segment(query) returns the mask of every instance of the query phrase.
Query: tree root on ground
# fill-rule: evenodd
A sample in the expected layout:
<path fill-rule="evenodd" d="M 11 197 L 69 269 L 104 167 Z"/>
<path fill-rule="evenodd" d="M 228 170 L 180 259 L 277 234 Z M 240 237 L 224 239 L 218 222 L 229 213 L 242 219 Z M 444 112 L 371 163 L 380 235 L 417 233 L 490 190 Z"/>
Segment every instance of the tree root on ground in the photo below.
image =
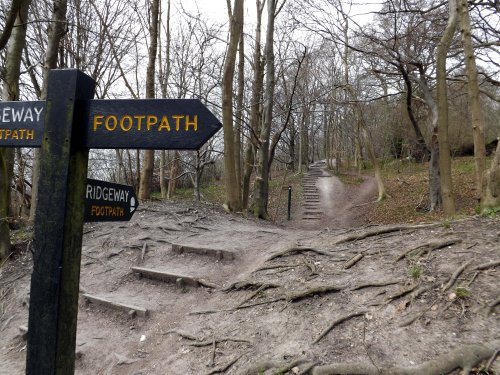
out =
<path fill-rule="evenodd" d="M 330 331 L 338 325 L 352 318 L 364 315 L 364 314 L 368 312 L 366 310 L 362 310 L 362 311 L 355 312 L 341 317 L 332 322 L 318 337 L 313 343 L 314 344 L 318 343 L 321 339 L 327 335 Z"/>
<path fill-rule="evenodd" d="M 496 267 L 500 266 L 500 260 L 496 260 L 494 261 L 485 263 L 477 266 L 473 268 L 473 271 L 478 271 Z"/>
<path fill-rule="evenodd" d="M 243 309 L 258 306 L 260 305 L 273 303 L 281 301 L 294 302 L 319 294 L 338 292 L 344 290 L 346 286 L 330 285 L 322 285 L 320 286 L 312 287 L 305 290 L 278 297 L 270 300 L 256 302 L 252 304 L 242 305 L 235 308 L 238 309 Z"/>
<path fill-rule="evenodd" d="M 349 290 L 353 291 L 371 287 L 382 287 L 401 283 L 402 281 L 403 280 L 395 279 L 391 279 L 393 280 L 375 281 L 371 281 L 355 286 Z"/>
<path fill-rule="evenodd" d="M 414 251 L 420 250 L 418 257 L 426 253 L 436 250 L 462 242 L 462 239 L 455 237 L 450 238 L 440 239 L 433 239 L 429 241 L 407 250 L 398 256 L 395 260 L 396 262 L 404 258 Z"/>
<path fill-rule="evenodd" d="M 442 290 L 443 292 L 447 290 L 453 286 L 457 279 L 465 269 L 467 266 L 471 264 L 473 260 L 469 260 L 460 266 L 452 275 L 449 280 L 442 288 Z"/>
<path fill-rule="evenodd" d="M 230 342 L 243 343 L 252 344 L 252 342 L 248 340 L 235 338 L 223 338 L 217 339 L 218 338 L 214 339 L 202 341 L 201 341 L 188 344 L 190 346 L 197 347 L 201 347 L 210 346 L 214 344 L 218 344 L 224 342 Z"/>
<path fill-rule="evenodd" d="M 308 247 L 303 248 L 297 247 L 293 247 L 280 252 L 274 254 L 269 257 L 266 261 L 270 261 L 275 259 L 281 257 L 287 256 L 296 253 L 300 253 L 311 252 L 315 253 L 319 255 L 329 256 L 330 257 L 334 255 L 333 253 L 328 252 Z"/>
<path fill-rule="evenodd" d="M 213 370 L 206 374 L 207 375 L 211 375 L 227 373 L 225 372 L 230 369 L 242 356 L 243 355 L 239 356 L 234 359 L 227 364 L 223 366 Z"/>
<path fill-rule="evenodd" d="M 370 237 L 377 236 L 383 234 L 406 230 L 410 230 L 426 228 L 433 227 L 441 224 L 434 224 L 412 225 L 396 225 L 372 228 L 362 232 L 358 233 L 351 234 L 347 236 L 336 241 L 335 244 L 340 244 L 364 239 Z"/>
<path fill-rule="evenodd" d="M 242 281 L 237 281 L 222 289 L 221 290 L 225 292 L 234 291 L 232 290 L 254 289 L 259 289 L 263 287 L 264 286 L 277 288 L 281 286 L 277 284 L 266 283 L 256 282 L 244 280 Z"/>
<path fill-rule="evenodd" d="M 271 369 L 278 369 L 274 374 L 284 374 L 288 372 L 293 368 L 303 364 L 309 363 L 310 361 L 304 359 L 300 359 L 288 364 L 275 361 L 265 361 L 249 367 L 239 372 L 238 371 L 238 375 L 254 375 L 259 374 Z"/>
<path fill-rule="evenodd" d="M 500 347 L 500 340 L 495 340 L 484 344 L 475 344 L 462 346 L 446 354 L 440 355 L 436 359 L 425 362 L 420 365 L 412 367 L 396 367 L 380 369 L 369 363 L 341 363 L 315 367 L 312 372 L 312 375 L 337 375 L 342 374 L 389 375 L 433 375 L 448 374 L 456 369 L 461 368 L 463 375 L 468 375 L 472 369 L 474 367 L 483 361 L 490 359 Z"/>

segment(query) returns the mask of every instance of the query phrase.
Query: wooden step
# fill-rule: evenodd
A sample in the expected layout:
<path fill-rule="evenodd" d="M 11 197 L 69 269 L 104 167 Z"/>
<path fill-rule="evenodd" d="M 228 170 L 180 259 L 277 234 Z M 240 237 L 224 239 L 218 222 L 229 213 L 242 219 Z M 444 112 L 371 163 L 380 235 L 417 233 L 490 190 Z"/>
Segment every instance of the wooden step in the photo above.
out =
<path fill-rule="evenodd" d="M 138 274 L 143 277 L 155 280 L 157 280 L 169 283 L 174 283 L 181 287 L 185 286 L 198 287 L 204 286 L 210 288 L 218 288 L 218 286 L 204 280 L 194 277 L 186 275 L 175 274 L 165 271 L 156 270 L 139 267 L 132 267 L 132 271 Z"/>
<path fill-rule="evenodd" d="M 220 260 L 224 259 L 229 260 L 235 260 L 235 254 L 232 250 L 215 249 L 196 246 L 190 245 L 172 244 L 172 251 L 179 254 L 187 253 L 210 256 Z"/>
<path fill-rule="evenodd" d="M 149 315 L 149 311 L 143 307 L 112 301 L 108 299 L 101 297 L 88 294 L 82 294 L 83 298 L 88 302 L 97 304 L 106 307 L 116 310 L 125 312 L 131 316 L 137 315 L 142 317 L 146 317 Z"/>

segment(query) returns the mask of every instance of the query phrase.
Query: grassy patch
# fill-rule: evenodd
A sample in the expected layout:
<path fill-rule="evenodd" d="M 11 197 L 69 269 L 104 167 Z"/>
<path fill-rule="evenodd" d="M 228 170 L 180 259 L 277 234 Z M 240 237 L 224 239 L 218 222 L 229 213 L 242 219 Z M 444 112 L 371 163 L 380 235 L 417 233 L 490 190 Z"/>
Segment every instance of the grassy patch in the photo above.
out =
<path fill-rule="evenodd" d="M 383 170 L 384 181 L 390 197 L 382 202 L 378 202 L 369 214 L 370 222 L 384 224 L 403 222 L 417 222 L 443 220 L 444 216 L 442 211 L 428 212 L 429 203 L 428 190 L 429 181 L 428 170 L 428 163 L 402 163 L 398 161 L 386 163 Z M 474 161 L 472 157 L 460 157 L 452 160 L 452 174 L 457 216 L 466 216 L 474 214 L 478 203 L 475 188 Z"/>

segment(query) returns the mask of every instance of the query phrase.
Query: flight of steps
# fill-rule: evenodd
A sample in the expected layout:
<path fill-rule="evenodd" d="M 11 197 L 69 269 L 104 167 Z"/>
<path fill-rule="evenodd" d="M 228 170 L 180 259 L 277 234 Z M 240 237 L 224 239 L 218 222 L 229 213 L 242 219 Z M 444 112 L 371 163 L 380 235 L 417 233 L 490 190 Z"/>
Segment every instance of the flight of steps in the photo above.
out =
<path fill-rule="evenodd" d="M 303 195 L 304 199 L 303 206 L 303 211 L 301 219 L 305 221 L 313 221 L 320 220 L 323 215 L 323 211 L 320 205 L 320 193 L 316 185 L 319 177 L 323 176 L 323 169 L 322 171 L 323 164 L 317 163 L 310 166 L 309 170 L 303 178 Z"/>

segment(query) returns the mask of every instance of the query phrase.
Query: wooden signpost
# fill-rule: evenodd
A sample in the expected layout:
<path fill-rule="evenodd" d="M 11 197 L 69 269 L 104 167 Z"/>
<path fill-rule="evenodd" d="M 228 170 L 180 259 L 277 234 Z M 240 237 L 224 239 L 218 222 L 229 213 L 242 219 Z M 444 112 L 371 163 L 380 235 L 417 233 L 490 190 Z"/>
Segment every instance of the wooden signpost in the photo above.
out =
<path fill-rule="evenodd" d="M 220 122 L 197 100 L 93 100 L 95 81 L 76 69 L 50 70 L 46 102 L 0 102 L 0 147 L 41 147 L 39 192 L 34 234 L 33 272 L 31 277 L 26 374 L 74 374 L 82 235 L 84 219 L 88 221 L 109 221 L 130 219 L 137 206 L 137 199 L 130 187 L 87 179 L 88 152 L 90 148 L 115 148 L 198 149 L 221 128 Z"/>

